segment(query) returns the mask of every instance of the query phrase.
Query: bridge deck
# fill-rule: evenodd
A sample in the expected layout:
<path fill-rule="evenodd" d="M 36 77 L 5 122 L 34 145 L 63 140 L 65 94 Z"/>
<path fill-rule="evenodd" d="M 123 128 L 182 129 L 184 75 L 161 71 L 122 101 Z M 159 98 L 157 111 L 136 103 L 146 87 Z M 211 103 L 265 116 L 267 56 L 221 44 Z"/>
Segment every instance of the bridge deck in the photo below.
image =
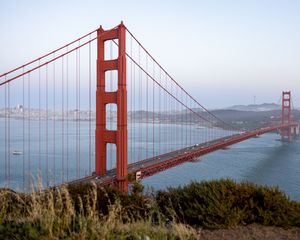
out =
<path fill-rule="evenodd" d="M 198 144 L 184 148 L 154 157 L 150 158 L 134 163 L 128 165 L 128 173 L 135 174 L 140 171 L 140 179 L 144 178 L 186 162 L 191 161 L 196 158 L 215 151 L 222 149 L 224 149 L 229 146 L 263 134 L 270 132 L 277 131 L 283 128 L 294 126 L 296 124 L 291 124 L 289 125 L 279 125 L 275 126 L 256 129 L 249 131 L 242 132 L 231 136 L 225 137 L 201 144 Z M 95 175 L 80 179 L 70 182 L 70 184 L 84 183 L 95 180 L 96 184 L 103 185 L 113 184 L 116 180 L 116 171 L 117 170 L 113 169 L 108 171 L 106 176 L 101 177 Z"/>

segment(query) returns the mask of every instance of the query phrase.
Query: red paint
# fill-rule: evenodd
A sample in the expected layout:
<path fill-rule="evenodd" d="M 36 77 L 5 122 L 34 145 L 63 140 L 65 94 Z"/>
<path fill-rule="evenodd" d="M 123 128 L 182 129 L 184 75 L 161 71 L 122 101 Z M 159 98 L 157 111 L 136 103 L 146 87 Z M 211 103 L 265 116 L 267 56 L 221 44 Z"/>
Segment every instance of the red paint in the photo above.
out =
<path fill-rule="evenodd" d="M 291 116 L 291 92 L 289 91 L 287 92 L 282 92 L 282 125 L 287 125 L 291 124 L 292 121 Z M 290 142 L 292 140 L 291 137 L 291 126 L 284 128 L 281 131 L 281 135 L 282 141 L 286 141 Z"/>
<path fill-rule="evenodd" d="M 97 32 L 98 39 L 97 40 L 97 48 L 98 46 L 97 55 L 98 56 L 97 63 L 97 81 L 96 104 L 96 136 L 95 157 L 96 175 L 105 176 L 107 169 L 106 164 L 107 158 L 106 147 L 107 143 L 111 143 L 116 144 L 117 153 L 116 155 L 117 161 L 116 166 L 117 187 L 122 191 L 127 191 L 128 187 L 127 179 L 128 145 L 127 118 L 127 98 L 126 75 L 126 29 L 122 22 L 120 25 L 113 29 L 105 31 L 100 27 Z M 115 103 L 117 106 L 117 130 L 115 131 L 106 130 L 106 104 L 110 103 Z M 116 92 L 111 92 L 109 93 L 105 92 L 105 72 L 111 70 L 118 70 L 118 88 Z M 114 39 L 118 40 L 118 58 L 114 60 L 104 60 L 105 49 L 104 46 L 105 41 Z"/>

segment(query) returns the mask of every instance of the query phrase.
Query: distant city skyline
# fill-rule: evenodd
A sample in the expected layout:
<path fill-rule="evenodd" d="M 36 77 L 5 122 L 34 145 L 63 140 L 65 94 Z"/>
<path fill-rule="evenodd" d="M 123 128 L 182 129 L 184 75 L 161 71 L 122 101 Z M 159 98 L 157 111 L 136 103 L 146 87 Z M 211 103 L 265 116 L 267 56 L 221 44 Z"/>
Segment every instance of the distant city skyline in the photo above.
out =
<path fill-rule="evenodd" d="M 127 27 L 133 32 L 152 54 L 187 91 L 206 107 L 211 108 L 220 108 L 240 104 L 253 104 L 255 95 L 255 103 L 276 103 L 280 96 L 282 91 L 292 91 L 294 106 L 300 107 L 300 46 L 300 2 L 295 0 L 238 1 L 234 0 L 223 1 L 219 0 L 207 1 L 115 1 L 111 2 L 94 0 L 90 1 L 20 1 L 2 1 L 0 5 L 2 12 L 0 24 L 2 35 L 0 39 L 0 73 L 3 73 L 30 60 L 56 48 L 97 27 L 101 24 L 104 28 L 112 28 L 123 20 Z"/>

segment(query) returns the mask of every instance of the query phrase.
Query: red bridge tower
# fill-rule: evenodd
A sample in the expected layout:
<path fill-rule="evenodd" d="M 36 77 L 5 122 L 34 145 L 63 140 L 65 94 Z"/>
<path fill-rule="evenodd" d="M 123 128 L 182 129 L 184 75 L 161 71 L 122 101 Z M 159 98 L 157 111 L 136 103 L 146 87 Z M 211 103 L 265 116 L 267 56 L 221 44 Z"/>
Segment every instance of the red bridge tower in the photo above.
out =
<path fill-rule="evenodd" d="M 116 168 L 117 186 L 120 191 L 127 191 L 128 186 L 127 179 L 127 161 L 128 143 L 127 120 L 127 99 L 126 76 L 126 44 L 125 40 L 126 36 L 126 29 L 122 22 L 115 28 L 107 31 L 103 30 L 101 25 L 97 32 L 97 79 L 96 102 L 96 114 L 95 165 L 96 174 L 100 176 L 105 176 L 107 168 L 106 165 L 107 156 L 106 147 L 107 143 L 111 143 L 116 145 Z M 106 105 L 112 103 L 117 104 L 117 130 L 115 131 L 106 129 Z M 105 71 L 118 70 L 118 89 L 114 92 L 105 92 Z M 105 52 L 105 41 L 114 40 L 114 39 L 118 40 L 118 59 L 108 60 L 104 60 Z"/>
<path fill-rule="evenodd" d="M 282 92 L 282 125 L 289 124 L 291 124 L 292 120 L 291 113 L 291 92 L 289 91 L 287 92 Z M 291 137 L 291 127 L 286 127 L 288 128 L 283 128 L 281 131 L 281 137 L 282 141 L 286 141 L 290 142 L 292 140 Z"/>

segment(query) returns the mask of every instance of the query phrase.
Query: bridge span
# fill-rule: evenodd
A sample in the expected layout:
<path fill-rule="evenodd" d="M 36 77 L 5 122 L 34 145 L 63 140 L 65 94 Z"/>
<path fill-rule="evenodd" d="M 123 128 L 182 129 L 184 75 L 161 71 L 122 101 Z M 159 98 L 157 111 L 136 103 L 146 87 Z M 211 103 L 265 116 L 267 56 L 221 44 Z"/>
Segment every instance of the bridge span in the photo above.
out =
<path fill-rule="evenodd" d="M 18 186 L 24 189 L 30 188 L 31 176 L 39 176 L 46 187 L 55 186 L 66 183 L 82 183 L 93 180 L 100 185 L 114 184 L 121 191 L 128 191 L 128 178 L 142 179 L 201 156 L 227 147 L 233 144 L 273 131 L 279 131 L 282 141 L 291 141 L 293 133 L 299 133 L 299 125 L 294 123 L 292 104 L 291 91 L 282 92 L 282 111 L 277 112 L 282 116 L 272 116 L 278 120 L 277 124 L 246 131 L 237 128 L 233 121 L 227 122 L 205 107 L 173 78 L 128 29 L 122 22 L 118 26 L 107 30 L 100 27 L 57 49 L 5 73 L 0 75 L 0 167 L 0 187 Z M 192 126 L 199 126 L 202 132 L 192 130 Z M 220 129 L 224 133 L 220 136 L 227 136 L 219 138 Z M 177 125 L 180 133 L 173 129 Z M 156 130 L 155 124 L 160 125 Z M 128 154 L 130 148 L 132 155 Z"/>
<path fill-rule="evenodd" d="M 232 145 L 267 133 L 274 132 L 280 133 L 283 129 L 291 129 L 291 133 L 294 135 L 299 135 L 300 124 L 296 123 L 290 123 L 292 124 L 277 125 L 259 128 L 241 132 L 231 136 L 224 137 L 207 142 L 190 146 L 185 148 L 180 149 L 164 154 L 153 157 L 134 163 L 128 165 L 128 173 L 132 181 L 133 180 L 140 180 L 184 163 L 194 160 L 199 157 L 213 152 L 218 150 L 225 149 Z M 92 181 L 101 186 L 116 185 L 118 180 L 116 174 L 116 168 L 111 170 L 107 171 L 106 175 L 101 177 L 94 174 L 91 176 L 76 180 L 69 183 L 70 184 L 84 184 Z"/>

